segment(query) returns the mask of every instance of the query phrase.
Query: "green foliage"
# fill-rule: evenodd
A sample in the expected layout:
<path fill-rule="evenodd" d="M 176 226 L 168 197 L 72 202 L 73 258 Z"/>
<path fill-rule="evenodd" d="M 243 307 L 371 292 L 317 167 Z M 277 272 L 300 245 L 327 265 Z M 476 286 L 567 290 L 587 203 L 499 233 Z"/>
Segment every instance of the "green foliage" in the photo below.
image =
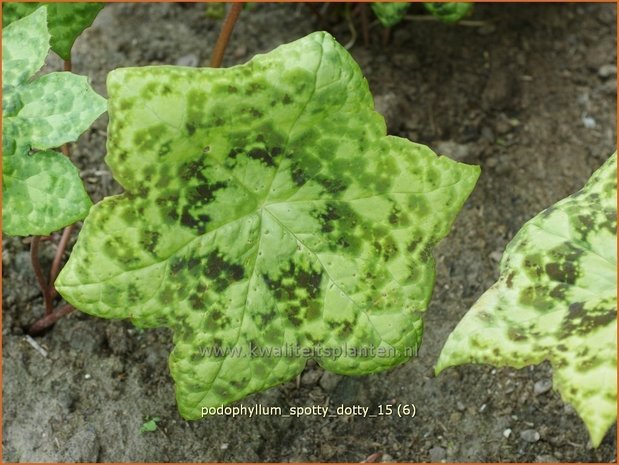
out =
<path fill-rule="evenodd" d="M 454 23 L 459 21 L 468 15 L 469 15 L 473 8 L 473 3 L 463 2 L 425 2 L 424 6 L 428 12 L 442 21 L 448 23 Z"/>
<path fill-rule="evenodd" d="M 77 170 L 66 157 L 57 152 L 48 150 L 78 138 L 106 108 L 106 100 L 94 93 L 88 84 L 86 78 L 69 73 L 51 73 L 34 80 L 30 79 L 41 67 L 49 50 L 49 35 L 46 24 L 46 8 L 42 7 L 30 15 L 7 26 L 2 32 L 3 42 L 2 70 L 3 84 L 3 212 L 3 231 L 9 235 L 45 235 L 83 218 L 92 204 L 84 189 Z M 30 154 L 31 148 L 41 151 Z"/>
<path fill-rule="evenodd" d="M 151 432 L 153 432 L 157 430 L 157 424 L 160 420 L 160 418 L 158 417 L 154 417 L 142 424 L 140 428 L 140 433 Z"/>
<path fill-rule="evenodd" d="M 219 20 L 223 19 L 226 14 L 226 2 L 207 2 L 205 5 L 205 16 L 210 19 Z"/>
<path fill-rule="evenodd" d="M 41 5 L 46 5 L 48 14 L 48 26 L 51 37 L 51 49 L 65 60 L 70 60 L 72 46 L 77 38 L 85 29 L 91 25 L 100 10 L 104 7 L 105 3 L 14 3 L 3 3 L 3 11 L 2 22 L 4 28 L 15 21 L 32 13 Z"/>
<path fill-rule="evenodd" d="M 439 3 L 427 2 L 423 4 L 427 11 L 440 20 L 447 23 L 454 23 L 459 21 L 472 12 L 473 3 L 461 2 L 445 2 Z M 371 4 L 371 8 L 381 23 L 385 27 L 391 27 L 397 24 L 403 20 L 410 6 L 410 2 L 376 2 Z"/>
<path fill-rule="evenodd" d="M 609 427 L 616 422 L 616 229 L 617 225 L 616 192 L 616 152 L 591 178 L 583 189 L 544 211 L 525 224 L 507 247 L 501 263 L 501 277 L 476 303 L 451 334 L 440 356 L 436 369 L 437 373 L 448 367 L 473 362 L 518 368 L 548 360 L 552 363 L 554 371 L 554 385 L 565 401 L 573 405 L 588 427 L 593 445 L 598 446 Z"/>
<path fill-rule="evenodd" d="M 374 13 L 384 27 L 392 27 L 401 21 L 404 17 L 411 3 L 406 2 L 376 2 L 371 4 L 371 7 Z"/>
<path fill-rule="evenodd" d="M 230 69 L 192 69 L 171 66 L 116 69 L 108 77 L 110 116 L 107 162 L 126 193 L 105 199 L 91 209 L 71 257 L 56 282 L 56 289 L 75 307 L 103 318 L 129 318 L 142 327 L 167 326 L 174 330 L 175 348 L 170 358 L 180 412 L 187 418 L 200 418 L 202 407 L 216 406 L 287 381 L 301 372 L 308 358 L 316 358 L 325 369 L 344 374 L 366 374 L 389 368 L 410 358 L 420 343 L 423 329 L 422 316 L 430 298 L 434 282 L 433 245 L 446 235 L 477 180 L 480 168 L 455 162 L 407 140 L 386 135 L 384 119 L 373 110 L 373 100 L 366 81 L 351 56 L 328 33 L 318 32 Z M 333 356 L 346 347 L 364 349 L 367 354 Z"/>

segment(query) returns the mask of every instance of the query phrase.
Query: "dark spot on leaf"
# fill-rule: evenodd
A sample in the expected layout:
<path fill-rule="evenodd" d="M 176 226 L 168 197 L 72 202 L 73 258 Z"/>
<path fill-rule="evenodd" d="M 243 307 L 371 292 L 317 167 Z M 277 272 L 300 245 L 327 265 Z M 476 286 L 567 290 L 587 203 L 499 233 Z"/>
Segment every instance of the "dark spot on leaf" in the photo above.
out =
<path fill-rule="evenodd" d="M 205 275 L 213 282 L 215 291 L 220 292 L 222 291 L 232 283 L 241 280 L 244 276 L 244 268 L 238 264 L 227 261 L 217 249 L 207 255 Z"/>
<path fill-rule="evenodd" d="M 267 151 L 263 149 L 256 148 L 251 150 L 248 154 L 249 157 L 253 159 L 258 160 L 262 162 L 268 166 L 274 166 L 274 162 L 271 156 Z"/>

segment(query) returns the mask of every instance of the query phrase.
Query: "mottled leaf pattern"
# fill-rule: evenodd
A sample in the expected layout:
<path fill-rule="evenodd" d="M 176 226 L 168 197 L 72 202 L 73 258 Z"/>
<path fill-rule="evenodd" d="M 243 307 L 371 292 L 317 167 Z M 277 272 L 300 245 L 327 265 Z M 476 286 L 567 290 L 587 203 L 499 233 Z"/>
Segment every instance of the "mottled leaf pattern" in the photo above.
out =
<path fill-rule="evenodd" d="M 502 260 L 500 278 L 476 303 L 451 334 L 442 352 L 436 367 L 437 373 L 450 366 L 474 362 L 505 366 L 521 367 L 549 360 L 554 367 L 554 385 L 565 401 L 573 405 L 588 427 L 593 444 L 597 446 L 616 419 L 616 217 L 616 153 L 591 178 L 583 189 L 546 210 L 528 222 L 508 245 Z"/>
<path fill-rule="evenodd" d="M 41 67 L 49 49 L 46 14 L 46 7 L 40 7 L 32 14 L 12 23 L 3 30 L 3 178 L 3 232 L 9 235 L 45 235 L 83 218 L 86 214 L 91 203 L 84 189 L 77 170 L 65 156 L 51 151 L 30 153 L 31 149 L 46 150 L 76 139 L 106 108 L 106 101 L 91 90 L 85 77 L 67 73 L 52 73 L 33 80 L 29 80 Z"/>
<path fill-rule="evenodd" d="M 78 170 L 65 155 L 54 151 L 45 151 L 30 155 L 26 155 L 4 158 L 3 171 L 3 183 L 10 187 L 4 192 L 3 207 L 3 230 L 14 235 L 44 235 L 65 225 L 73 223 L 83 218 L 91 205 L 80 179 Z"/>
<path fill-rule="evenodd" d="M 433 245 L 445 236 L 479 176 L 479 169 L 436 156 L 427 148 L 396 137 L 387 137 L 384 119 L 373 111 L 373 99 L 356 63 L 331 36 L 320 31 L 231 69 L 198 69 L 168 66 L 118 69 L 109 74 L 110 119 L 107 162 L 126 193 L 106 199 L 92 208 L 70 258 L 55 286 L 68 301 L 85 312 L 107 318 L 130 318 L 140 326 L 167 326 L 174 330 L 175 348 L 170 358 L 180 412 L 187 418 L 200 418 L 201 407 L 220 405 L 294 378 L 313 355 L 324 368 L 345 374 L 363 374 L 385 369 L 408 359 L 421 342 L 422 318 L 434 285 Z M 345 345 L 366 350 L 367 354 L 331 356 Z M 242 351 L 219 356 L 206 353 L 204 349 Z M 279 354 L 251 353 L 251 348 L 279 350 Z M 300 348 L 315 350 L 314 354 L 295 352 Z"/>
<path fill-rule="evenodd" d="M 473 8 L 473 3 L 465 2 L 426 2 L 424 5 L 426 9 L 434 16 L 446 23 L 454 23 L 459 21 L 468 15 L 469 15 Z"/>
<path fill-rule="evenodd" d="M 29 126 L 31 146 L 37 149 L 43 149 L 52 148 L 77 139 L 105 109 L 105 100 L 93 92 L 86 77 L 66 72 L 56 72 L 41 77 L 20 89 L 19 96 L 22 106 L 17 116 Z"/>
<path fill-rule="evenodd" d="M 411 3 L 406 2 L 376 2 L 371 4 L 371 7 L 374 13 L 384 27 L 392 27 L 401 21 L 404 17 Z"/>
<path fill-rule="evenodd" d="M 46 25 L 46 14 L 45 9 L 41 9 L 20 21 L 20 26 L 4 27 L 2 34 L 2 44 L 3 114 L 5 110 L 4 100 L 7 93 L 11 93 L 14 88 L 22 84 L 37 72 L 43 65 L 49 49 L 49 41 L 50 37 Z"/>
<path fill-rule="evenodd" d="M 75 2 L 53 3 L 3 3 L 3 27 L 7 26 L 13 22 L 32 13 L 41 5 L 46 5 L 48 12 L 48 27 L 51 34 L 51 49 L 65 60 L 69 60 L 71 56 L 71 50 L 76 39 L 84 30 L 92 24 L 100 10 L 104 7 L 105 3 L 79 3 Z"/>

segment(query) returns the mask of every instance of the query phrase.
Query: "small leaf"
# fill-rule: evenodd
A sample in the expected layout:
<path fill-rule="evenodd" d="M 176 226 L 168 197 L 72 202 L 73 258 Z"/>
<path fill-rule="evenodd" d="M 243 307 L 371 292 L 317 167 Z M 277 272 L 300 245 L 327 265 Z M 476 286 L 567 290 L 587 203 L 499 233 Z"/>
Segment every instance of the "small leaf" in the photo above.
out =
<path fill-rule="evenodd" d="M 30 15 L 4 28 L 2 34 L 2 65 L 3 93 L 25 82 L 31 77 L 42 67 L 48 52 L 50 36 L 46 26 L 46 9 L 42 8 Z"/>
<path fill-rule="evenodd" d="M 548 360 L 553 364 L 555 385 L 565 401 L 573 405 L 588 427 L 593 445 L 598 446 L 609 427 L 616 422 L 616 244 L 617 213 L 616 204 L 616 152 L 591 178 L 583 189 L 544 211 L 525 224 L 507 247 L 501 263 L 501 277 L 475 304 L 450 335 L 436 366 L 437 373 L 448 367 L 468 363 L 486 363 L 498 366 L 512 366 L 518 368 Z"/>
<path fill-rule="evenodd" d="M 3 126 L 3 232 L 9 235 L 45 235 L 83 218 L 91 205 L 80 179 L 78 171 L 67 158 L 56 152 L 38 152 L 30 155 L 31 149 L 49 149 L 78 138 L 106 108 L 106 100 L 92 91 L 85 77 L 67 73 L 52 73 L 33 80 L 28 79 L 41 65 L 49 49 L 46 19 L 46 7 L 40 7 L 30 15 L 7 26 L 3 33 Z"/>
<path fill-rule="evenodd" d="M 3 3 L 3 27 L 31 13 L 41 5 L 46 5 L 48 12 L 48 27 L 51 34 L 51 44 L 52 50 L 65 60 L 70 60 L 72 46 L 79 35 L 92 24 L 100 10 L 104 7 L 105 3 L 82 3 L 74 2 L 52 3 L 11 3 Z"/>
<path fill-rule="evenodd" d="M 373 110 L 373 100 L 366 81 L 351 56 L 329 34 L 318 32 L 230 69 L 194 69 L 172 66 L 118 69 L 109 73 L 110 118 L 107 162 L 126 193 L 105 199 L 92 208 L 70 258 L 56 282 L 56 288 L 71 304 L 88 313 L 107 318 L 130 318 L 139 326 L 167 326 L 174 330 L 175 348 L 170 358 L 180 412 L 187 418 L 201 418 L 201 408 L 227 403 L 291 379 L 301 372 L 308 358 L 314 358 L 327 369 L 344 374 L 364 374 L 383 370 L 409 359 L 421 342 L 423 313 L 430 298 L 434 281 L 433 245 L 446 235 L 475 183 L 480 169 L 437 156 L 426 147 L 386 134 L 384 119 Z M 346 347 L 364 349 L 365 353 L 333 355 Z"/>
<path fill-rule="evenodd" d="M 22 106 L 17 116 L 25 122 L 30 128 L 31 146 L 37 149 L 45 149 L 59 146 L 67 142 L 76 140 L 106 108 L 105 99 L 94 92 L 90 86 L 86 77 L 66 72 L 58 72 L 45 75 L 24 87 L 19 94 Z"/>
<path fill-rule="evenodd" d="M 425 2 L 424 6 L 429 13 L 446 23 L 455 23 L 461 20 L 465 17 L 470 14 L 473 8 L 473 3 L 467 2 Z"/>
<path fill-rule="evenodd" d="M 77 169 L 65 155 L 52 151 L 47 151 L 28 155 L 5 157 L 3 169 L 3 180 L 5 184 L 3 191 L 3 231 L 10 235 L 46 235 L 67 225 L 82 219 L 91 206 L 91 202 L 83 186 Z"/>
<path fill-rule="evenodd" d="M 157 424 L 160 420 L 160 418 L 158 417 L 153 417 L 153 418 L 145 422 L 140 428 L 140 433 L 151 432 L 153 432 L 157 430 Z"/>
<path fill-rule="evenodd" d="M 410 6 L 410 3 L 406 2 L 375 2 L 371 4 L 372 10 L 383 26 L 389 28 L 401 22 Z"/>

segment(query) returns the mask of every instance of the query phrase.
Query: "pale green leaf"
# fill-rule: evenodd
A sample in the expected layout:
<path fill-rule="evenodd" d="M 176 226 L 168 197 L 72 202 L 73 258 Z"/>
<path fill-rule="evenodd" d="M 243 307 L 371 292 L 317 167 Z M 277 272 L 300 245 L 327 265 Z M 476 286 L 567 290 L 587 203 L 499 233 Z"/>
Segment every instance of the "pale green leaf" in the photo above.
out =
<path fill-rule="evenodd" d="M 53 73 L 30 81 L 31 74 L 37 71 L 49 49 L 45 7 L 40 7 L 32 14 L 11 24 L 3 30 L 3 97 L 3 174 L 2 178 L 3 198 L 3 233 L 10 235 L 45 235 L 81 219 L 86 215 L 91 203 L 85 192 L 77 170 L 67 158 L 56 152 L 30 153 L 32 149 L 48 149 L 77 139 L 106 108 L 106 102 L 89 87 L 86 78 L 68 73 Z M 28 52 L 40 37 L 46 38 L 39 41 L 44 53 L 34 59 L 24 59 L 24 52 Z"/>
<path fill-rule="evenodd" d="M 45 149 L 59 146 L 67 142 L 76 140 L 106 108 L 106 100 L 94 92 L 90 86 L 86 77 L 66 72 L 58 72 L 45 75 L 38 79 L 22 87 L 19 93 L 22 107 L 17 116 L 25 122 L 30 128 L 31 146 L 38 149 Z"/>
<path fill-rule="evenodd" d="M 401 22 L 410 6 L 410 2 L 373 2 L 371 6 L 374 13 L 384 27 L 391 27 Z"/>
<path fill-rule="evenodd" d="M 434 281 L 433 245 L 446 235 L 477 179 L 480 169 L 439 157 L 425 147 L 400 138 L 386 136 L 385 120 L 373 110 L 373 100 L 366 81 L 350 55 L 329 35 L 320 31 L 231 69 L 195 69 L 179 67 L 126 68 L 112 71 L 108 78 L 110 117 L 107 162 L 126 193 L 105 199 L 92 208 L 70 258 L 55 286 L 71 304 L 88 313 L 107 318 L 130 318 L 139 326 L 167 326 L 174 330 L 175 348 L 169 361 L 181 414 L 190 419 L 200 418 L 201 408 L 227 403 L 291 379 L 302 371 L 307 359 L 315 357 L 324 368 L 343 374 L 373 373 L 407 360 L 417 350 L 422 334 L 422 314 L 429 301 Z M 333 356 L 346 347 L 364 349 L 366 354 Z M 209 350 L 240 351 L 219 356 Z M 274 352 L 251 353 L 252 347 Z"/>
<path fill-rule="evenodd" d="M 525 224 L 507 247 L 501 263 L 501 275 L 498 281 L 478 300 L 449 337 L 436 366 L 437 373 L 448 367 L 473 362 L 518 368 L 548 360 L 553 364 L 554 385 L 565 401 L 573 405 L 588 427 L 593 444 L 597 446 L 610 426 L 616 422 L 616 229 L 617 225 L 616 192 L 616 152 L 591 178 L 583 189 L 544 211 Z"/>
<path fill-rule="evenodd" d="M 473 8 L 473 3 L 467 2 L 425 2 L 424 7 L 434 16 L 446 23 L 455 23 L 461 20 L 470 14 Z"/>
<path fill-rule="evenodd" d="M 31 15 L 19 20 L 3 29 L 2 34 L 2 67 L 3 93 L 13 87 L 21 85 L 31 77 L 41 68 L 48 53 L 50 36 L 46 26 L 46 8 L 41 8 Z"/>
<path fill-rule="evenodd" d="M 85 3 L 73 2 L 51 3 L 26 3 L 12 2 L 3 4 L 3 27 L 31 13 L 41 5 L 46 5 L 48 12 L 48 27 L 51 34 L 51 49 L 65 60 L 70 60 L 72 46 L 79 35 L 92 24 L 100 10 L 104 7 L 105 3 Z"/>
<path fill-rule="evenodd" d="M 68 158 L 58 152 L 46 151 L 28 155 L 5 157 L 3 167 L 3 232 L 10 235 L 45 235 L 83 218 L 91 206 L 91 202 L 81 182 L 78 171 Z"/>

